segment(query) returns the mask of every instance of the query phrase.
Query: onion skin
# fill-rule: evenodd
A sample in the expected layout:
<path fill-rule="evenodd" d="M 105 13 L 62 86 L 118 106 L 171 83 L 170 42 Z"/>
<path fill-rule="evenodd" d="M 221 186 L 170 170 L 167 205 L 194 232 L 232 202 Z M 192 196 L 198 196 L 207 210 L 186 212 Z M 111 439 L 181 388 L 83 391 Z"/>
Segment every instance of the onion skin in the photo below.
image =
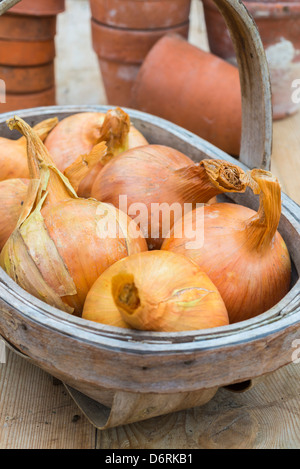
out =
<path fill-rule="evenodd" d="M 106 218 L 113 222 L 120 215 L 129 228 L 130 220 L 124 214 L 118 214 L 117 210 L 94 200 L 80 199 L 65 200 L 60 204 L 50 205 L 41 211 L 47 229 L 76 286 L 77 294 L 61 298 L 72 307 L 77 315 L 81 312 L 86 296 L 96 279 L 111 265 L 117 261 L 134 253 L 147 250 L 146 242 L 143 237 L 136 239 L 130 238 L 130 231 L 127 237 L 121 237 L 118 232 L 116 238 L 102 239 L 95 230 L 104 210 L 111 210 Z M 118 231 L 122 231 L 121 224 L 118 224 Z"/>
<path fill-rule="evenodd" d="M 144 330 L 160 332 L 173 332 L 204 329 L 228 325 L 229 321 L 227 311 L 223 301 L 218 291 L 206 274 L 202 272 L 196 264 L 184 256 L 162 251 L 149 251 L 130 256 L 112 265 L 97 279 L 87 296 L 82 316 L 85 319 L 122 328 Z"/>
<path fill-rule="evenodd" d="M 204 207 L 204 241 L 202 246 L 196 249 L 187 249 L 188 243 L 194 240 L 184 237 L 175 237 L 176 225 L 172 229 L 169 237 L 165 239 L 161 249 L 184 255 L 196 262 L 209 276 L 220 292 L 228 311 L 230 323 L 235 323 L 252 318 L 270 309 L 282 299 L 289 291 L 291 276 L 291 263 L 289 253 L 285 243 L 277 230 L 280 214 L 280 185 L 275 180 L 272 188 L 272 180 L 270 192 L 265 188 L 261 194 L 260 207 L 258 212 L 243 206 L 227 203 L 219 203 Z M 196 210 L 185 217 L 185 223 L 195 228 Z M 177 224 L 182 224 L 184 220 L 179 220 Z"/>
<path fill-rule="evenodd" d="M 59 170 L 63 173 L 81 155 L 87 154 L 92 150 L 93 146 L 100 142 L 102 137 L 102 128 L 107 114 L 98 112 L 83 112 L 64 118 L 49 135 L 45 141 L 45 145 L 52 157 L 54 162 Z M 105 164 L 99 163 L 85 178 L 81 183 L 77 192 L 80 197 L 90 197 L 92 184 Z M 143 136 L 132 124 L 129 129 L 127 144 L 128 148 L 134 147 L 147 144 L 147 140 Z"/>
<path fill-rule="evenodd" d="M 195 208 L 197 203 L 207 203 L 217 195 L 223 192 L 242 192 L 246 189 L 246 185 L 243 181 L 244 173 L 238 166 L 219 160 L 204 160 L 198 164 L 194 163 L 188 156 L 170 147 L 162 145 L 148 145 L 129 150 L 111 160 L 98 175 L 92 187 L 91 196 L 95 199 L 110 203 L 124 211 L 137 221 L 148 243 L 149 249 L 159 249 L 162 244 L 164 237 L 172 226 L 175 220 L 182 216 L 184 204 L 191 204 Z M 130 210 L 142 202 L 147 209 L 137 214 Z M 173 204 L 177 204 L 175 210 L 165 211 L 163 216 L 160 207 L 166 204 L 171 209 Z M 119 196 L 127 196 L 127 207 L 121 206 Z M 155 233 L 152 226 L 157 228 Z"/>
<path fill-rule="evenodd" d="M 1 219 L 0 228 L 0 251 L 1 251 L 6 242 L 16 227 L 27 193 L 29 183 L 29 179 L 8 179 L 0 182 L 0 221 Z"/>
<path fill-rule="evenodd" d="M 55 166 L 46 148 L 33 130 L 21 119 L 17 117 L 8 121 L 9 128 L 18 130 L 26 136 L 28 152 L 28 165 L 31 178 L 23 208 L 16 227 L 1 251 L 0 264 L 9 276 L 28 292 L 45 302 L 68 313 L 80 316 L 86 295 L 98 276 L 111 264 L 124 257 L 147 249 L 147 244 L 136 226 L 128 216 L 109 205 L 93 200 L 79 198 L 68 180 Z M 105 233 L 105 223 L 111 223 L 115 229 L 115 233 Z"/>
<path fill-rule="evenodd" d="M 89 180 L 89 178 L 95 169 L 97 170 L 98 166 L 102 159 L 107 157 L 108 151 L 107 147 L 104 142 L 100 142 L 93 147 L 90 153 L 85 155 L 80 155 L 64 172 L 64 176 L 66 176 L 69 181 L 77 194 L 83 181 Z"/>
<path fill-rule="evenodd" d="M 0 217 L 1 221 L 0 226 L 0 252 L 15 228 L 22 211 L 23 206 L 27 196 L 27 192 L 30 181 L 29 179 L 8 179 L 0 182 Z M 93 167 L 98 163 L 99 159 L 102 155 L 106 156 L 106 147 L 102 142 L 94 146 L 90 154 L 84 155 L 76 160 L 65 172 L 65 174 L 76 191 L 81 181 L 90 170 Z"/>
<path fill-rule="evenodd" d="M 27 148 L 26 139 L 22 137 L 16 140 L 0 137 L 0 146 L 1 150 L 0 159 L 0 181 L 19 178 L 24 179 L 30 178 L 27 161 Z M 58 124 L 58 118 L 52 118 L 43 121 L 35 126 L 34 128 L 42 141 L 44 141 L 51 130 Z"/>
<path fill-rule="evenodd" d="M 68 166 L 70 166 L 79 155 L 89 153 L 100 137 L 101 127 L 105 117 L 104 113 L 85 112 L 87 113 L 79 113 L 65 118 L 59 122 L 55 129 L 49 134 L 44 143 L 58 169 L 63 172 Z"/>

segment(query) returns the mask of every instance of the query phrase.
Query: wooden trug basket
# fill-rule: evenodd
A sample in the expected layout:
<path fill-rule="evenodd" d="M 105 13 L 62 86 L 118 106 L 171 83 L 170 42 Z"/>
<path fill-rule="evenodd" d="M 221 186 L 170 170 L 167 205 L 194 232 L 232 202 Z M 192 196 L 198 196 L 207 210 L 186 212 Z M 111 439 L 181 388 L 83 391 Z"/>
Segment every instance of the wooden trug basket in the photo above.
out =
<path fill-rule="evenodd" d="M 212 398 L 220 387 L 239 385 L 245 388 L 253 381 L 291 362 L 295 345 L 300 337 L 300 207 L 283 193 L 282 198 L 282 213 L 279 229 L 288 247 L 294 266 L 293 281 L 289 293 L 272 309 L 252 319 L 224 327 L 190 332 L 168 333 L 156 333 L 126 330 L 99 324 L 69 315 L 45 304 L 24 291 L 0 269 L 0 334 L 14 351 L 63 382 L 78 405 L 88 418 L 97 428 L 105 429 L 205 404 Z M 272 143 L 272 117 L 270 83 L 265 54 L 256 26 L 244 5 L 237 0 L 214 0 L 227 22 L 232 34 L 238 57 L 242 91 L 243 122 L 240 165 L 244 170 L 255 167 L 269 169 Z M 138 111 L 127 109 L 133 123 L 150 142 L 169 145 L 188 155 L 196 161 L 206 158 L 219 158 L 236 163 L 233 158 L 197 136 L 164 120 Z M 29 109 L 15 112 L 32 126 L 46 118 L 57 116 L 61 119 L 76 112 L 93 111 L 107 112 L 110 106 L 71 106 Z M 242 194 L 228 194 L 229 200 L 258 209 L 258 199 L 249 192 Z M 8 129 L 5 121 L 14 114 L 10 113 L 0 116 L 0 135 L 17 139 L 19 134 Z"/>

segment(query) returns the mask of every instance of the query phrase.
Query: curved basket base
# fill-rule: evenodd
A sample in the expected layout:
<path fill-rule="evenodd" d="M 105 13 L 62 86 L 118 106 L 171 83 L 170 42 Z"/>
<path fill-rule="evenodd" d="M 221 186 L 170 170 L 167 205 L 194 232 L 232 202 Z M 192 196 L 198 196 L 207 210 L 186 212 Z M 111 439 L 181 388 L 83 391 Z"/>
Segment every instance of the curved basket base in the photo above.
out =
<path fill-rule="evenodd" d="M 63 382 L 66 389 L 78 407 L 93 426 L 100 430 L 103 430 L 136 422 L 203 405 L 210 401 L 217 392 L 218 387 L 190 392 L 174 393 L 134 393 L 122 391 L 117 391 L 97 390 L 96 396 L 90 397 L 67 383 Z M 10 350 L 34 365 L 39 366 L 36 362 L 20 351 L 1 335 L 1 339 Z"/>
<path fill-rule="evenodd" d="M 172 394 L 157 394 L 151 393 L 143 394 L 139 393 L 117 392 L 114 394 L 113 403 L 111 408 L 106 406 L 64 383 L 66 388 L 76 404 L 93 426 L 100 430 L 111 428 L 137 422 L 191 408 L 201 406 L 205 404 L 211 400 L 217 392 L 218 388 L 206 389 L 200 391 Z"/>
<path fill-rule="evenodd" d="M 76 384 L 76 388 L 71 385 L 64 382 L 57 376 L 52 376 L 63 383 L 63 384 L 75 403 L 91 424 L 97 429 L 102 430 L 138 422 L 165 415 L 205 405 L 212 399 L 218 391 L 219 387 L 215 387 L 207 389 L 202 389 L 190 392 L 164 393 L 140 393 L 101 389 L 95 389 L 93 395 L 88 396 L 84 391 L 84 386 L 81 382 Z M 250 389 L 259 381 L 264 378 L 260 377 L 226 386 L 227 389 L 232 392 L 244 392 Z M 1 335 L 0 337 L 9 349 L 35 366 L 42 368 L 39 364 L 23 353 Z"/>

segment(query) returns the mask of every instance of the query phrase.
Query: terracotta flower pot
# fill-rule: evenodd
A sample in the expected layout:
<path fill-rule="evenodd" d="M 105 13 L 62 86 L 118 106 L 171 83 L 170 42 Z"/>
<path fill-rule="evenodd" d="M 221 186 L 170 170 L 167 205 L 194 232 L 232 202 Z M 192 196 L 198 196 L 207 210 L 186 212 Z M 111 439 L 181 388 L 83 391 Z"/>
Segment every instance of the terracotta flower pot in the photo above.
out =
<path fill-rule="evenodd" d="M 177 35 L 169 35 L 159 40 L 148 54 L 140 70 L 133 88 L 130 107 L 164 118 L 191 131 L 232 155 L 239 155 L 241 134 L 241 97 L 239 73 L 236 67 L 217 57 L 196 47 L 183 38 Z"/>
<path fill-rule="evenodd" d="M 65 10 L 65 0 L 39 0 L 41 1 L 33 0 L 22 0 L 9 10 L 10 12 L 15 13 L 27 15 L 45 16 L 52 15 L 57 15 Z"/>
<path fill-rule="evenodd" d="M 170 27 L 184 23 L 189 19 L 191 0 L 108 0 L 90 0 L 91 13 L 93 18 L 99 22 L 104 24 L 121 28 L 142 29 L 152 29 Z"/>
<path fill-rule="evenodd" d="M 170 28 L 163 28 L 155 30 L 140 30 L 116 28 L 101 24 L 92 19 L 92 37 L 93 47 L 98 57 L 108 102 L 113 105 L 128 106 L 131 98 L 131 90 L 140 67 L 145 57 L 155 43 L 163 36 L 171 31 L 179 34 L 186 38 L 189 31 L 189 21 L 181 25 Z"/>
<path fill-rule="evenodd" d="M 244 0 L 244 4 L 255 20 L 265 49 L 269 67 L 272 88 L 273 118 L 279 119 L 294 113 L 300 109 L 300 104 L 292 101 L 293 88 L 291 83 L 300 78 L 300 0 L 262 1 L 250 1 Z M 235 64 L 236 57 L 232 42 L 225 22 L 220 12 L 211 0 L 203 0 L 204 11 L 209 44 L 211 52 Z"/>
<path fill-rule="evenodd" d="M 188 21 L 182 25 L 172 27 L 160 30 L 134 30 L 110 27 L 99 23 L 92 19 L 92 38 L 94 49 L 98 56 L 105 59 L 128 63 L 142 63 L 145 57 L 155 43 L 164 35 L 170 32 L 178 33 L 187 38 L 189 27 L 189 23 Z"/>
<path fill-rule="evenodd" d="M 120 63 L 118 62 L 105 60 L 98 58 L 100 69 L 108 103 L 115 106 L 128 107 L 130 104 L 132 88 L 140 68 L 140 64 Z"/>
<path fill-rule="evenodd" d="M 24 67 L 13 67 L 4 65 L 0 65 L 0 78 L 5 81 L 7 93 L 31 93 L 46 90 L 54 86 L 55 86 L 55 76 L 54 61 L 40 66 Z"/>
<path fill-rule="evenodd" d="M 35 107 L 56 105 L 56 92 L 55 87 L 51 87 L 50 89 L 39 92 L 32 93 L 18 94 L 14 94 L 6 93 L 6 103 L 0 103 L 0 113 L 8 112 L 13 111 Z"/>
<path fill-rule="evenodd" d="M 56 54 L 55 47 L 55 41 L 54 38 L 46 41 L 19 41 L 0 39 L 0 62 L 2 65 L 21 66 L 33 66 L 48 63 L 54 60 Z"/>
<path fill-rule="evenodd" d="M 52 39 L 56 34 L 56 16 L 48 16 L 42 17 L 23 15 L 9 14 L 0 15 L 0 38 L 3 39 L 27 41 L 31 41 L 38 40 L 42 41 Z"/>

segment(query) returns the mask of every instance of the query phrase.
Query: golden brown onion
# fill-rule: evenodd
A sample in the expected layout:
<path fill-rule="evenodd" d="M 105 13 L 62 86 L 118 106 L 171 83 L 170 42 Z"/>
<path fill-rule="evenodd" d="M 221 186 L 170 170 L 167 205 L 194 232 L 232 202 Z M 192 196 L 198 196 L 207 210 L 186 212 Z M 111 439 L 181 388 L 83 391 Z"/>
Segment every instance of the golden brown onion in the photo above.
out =
<path fill-rule="evenodd" d="M 254 317 L 266 311 L 280 301 L 287 293 L 290 287 L 291 271 L 291 263 L 287 246 L 277 229 L 281 213 L 281 189 L 278 180 L 269 172 L 261 170 L 252 170 L 250 174 L 251 178 L 251 185 L 255 193 L 260 193 L 260 204 L 258 212 L 244 206 L 228 203 L 219 203 L 198 209 L 188 214 L 176 223 L 162 246 L 162 250 L 183 254 L 197 263 L 202 270 L 207 273 L 220 292 L 228 310 L 230 322 L 233 323 Z M 197 216 L 203 219 L 203 243 L 195 244 Z M 185 232 L 190 233 L 187 237 Z"/>
<path fill-rule="evenodd" d="M 27 159 L 27 146 L 26 139 L 22 137 L 16 140 L 0 137 L 0 181 L 8 179 L 25 178 L 25 179 L 29 178 L 29 173 Z M 51 130 L 58 124 L 58 118 L 52 118 L 43 121 L 35 126 L 34 128 L 41 140 L 44 141 Z"/>
<path fill-rule="evenodd" d="M 195 207 L 197 203 L 207 203 L 215 196 L 224 192 L 242 192 L 246 189 L 246 185 L 243 181 L 244 171 L 234 164 L 221 160 L 210 160 L 206 159 L 196 164 L 187 156 L 173 148 L 161 145 L 149 145 L 129 150 L 114 158 L 106 165 L 98 175 L 93 185 L 91 195 L 95 199 L 110 203 L 127 213 L 138 223 L 148 243 L 149 249 L 159 249 L 164 237 L 172 226 L 175 220 L 182 216 L 185 208 L 189 210 Z"/>
<path fill-rule="evenodd" d="M 22 210 L 22 207 L 26 198 L 29 183 L 29 179 L 8 179 L 0 182 L 0 252 L 4 245 L 14 230 L 17 225 L 18 220 Z"/>
<path fill-rule="evenodd" d="M 218 291 L 206 274 L 193 262 L 186 257 L 165 251 L 149 251 L 130 256 L 117 262 L 110 267 L 97 279 L 87 296 L 82 317 L 86 319 L 117 327 L 162 332 L 171 332 L 204 329 L 227 325 L 229 321 L 225 305 Z"/>
<path fill-rule="evenodd" d="M 108 113 L 96 112 L 83 112 L 72 115 L 61 120 L 57 126 L 49 135 L 45 141 L 45 145 L 49 151 L 58 169 L 63 172 L 81 155 L 90 153 L 94 145 L 103 141 L 105 142 L 109 150 L 105 159 L 96 166 L 85 178 L 81 183 L 78 189 L 78 195 L 82 197 L 89 197 L 91 194 L 91 187 L 97 175 L 109 158 L 131 148 L 138 146 L 147 144 L 147 141 L 141 133 L 131 124 L 128 114 L 119 108 L 108 110 Z"/>

